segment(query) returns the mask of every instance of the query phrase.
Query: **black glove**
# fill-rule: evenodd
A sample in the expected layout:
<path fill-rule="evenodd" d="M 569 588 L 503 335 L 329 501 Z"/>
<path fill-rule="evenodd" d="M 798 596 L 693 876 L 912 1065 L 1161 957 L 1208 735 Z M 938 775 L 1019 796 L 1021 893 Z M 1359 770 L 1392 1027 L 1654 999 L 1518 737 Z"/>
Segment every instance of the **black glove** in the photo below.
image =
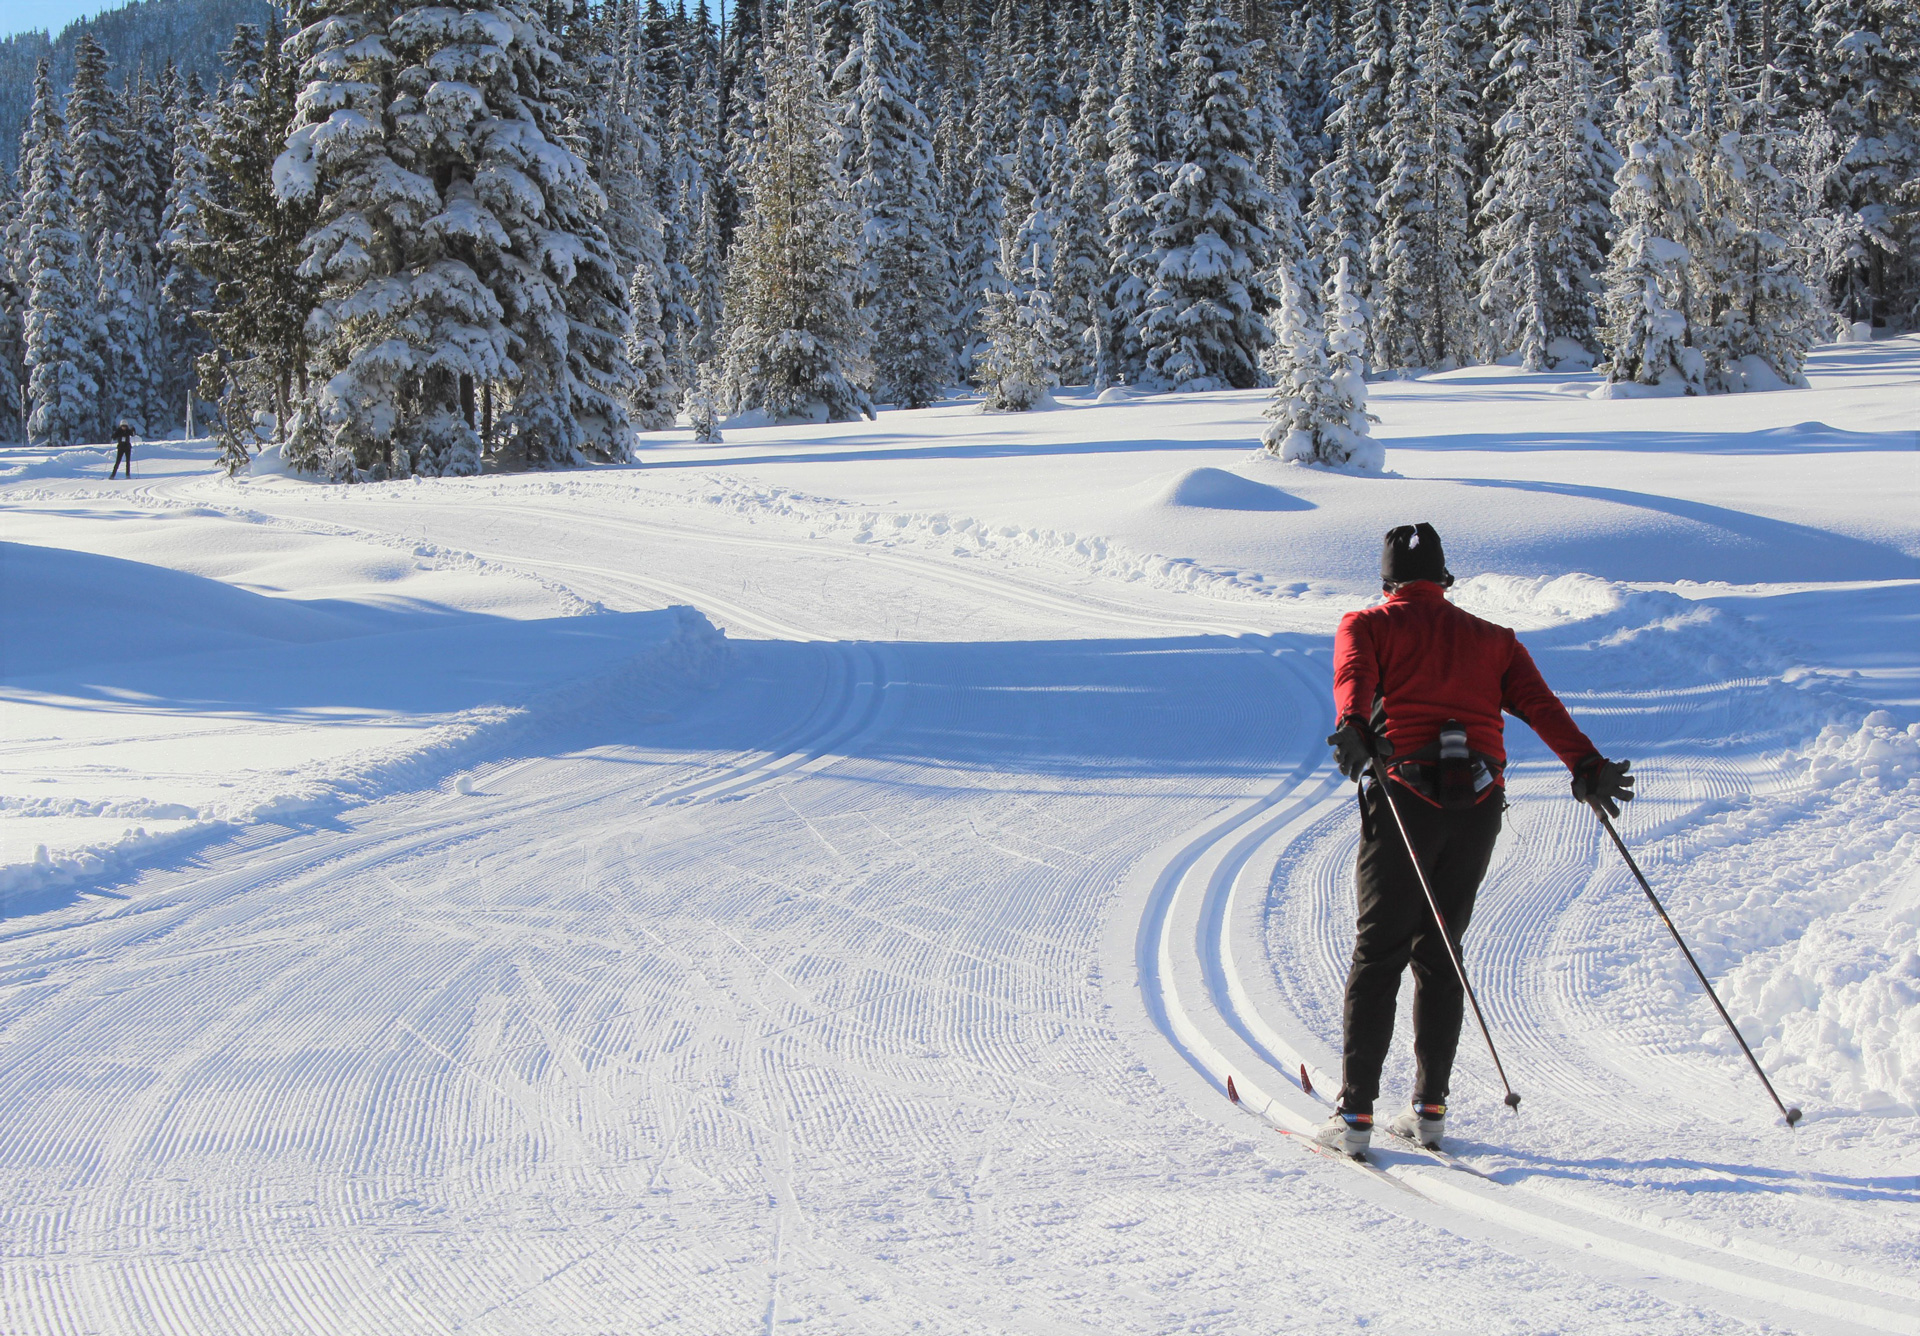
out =
<path fill-rule="evenodd" d="M 1598 803 L 1612 818 L 1620 815 L 1619 803 L 1630 802 L 1634 797 L 1635 777 L 1629 774 L 1630 761 L 1610 761 L 1596 752 L 1580 760 L 1574 767 L 1571 787 L 1574 798 L 1583 803 Z"/>
<path fill-rule="evenodd" d="M 1384 762 L 1394 755 L 1393 743 L 1383 735 L 1375 733 L 1368 723 L 1355 716 L 1350 716 L 1326 741 L 1334 749 L 1337 768 L 1349 779 L 1358 781 L 1376 758 Z"/>

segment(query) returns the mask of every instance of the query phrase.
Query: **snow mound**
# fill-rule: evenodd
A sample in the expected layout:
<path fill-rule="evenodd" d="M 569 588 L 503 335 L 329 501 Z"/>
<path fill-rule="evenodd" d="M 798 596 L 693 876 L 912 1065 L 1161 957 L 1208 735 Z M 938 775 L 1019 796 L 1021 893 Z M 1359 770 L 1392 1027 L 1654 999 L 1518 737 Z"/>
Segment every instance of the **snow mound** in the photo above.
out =
<path fill-rule="evenodd" d="M 1695 946 L 1711 973 L 1725 969 L 1724 1000 L 1780 1087 L 1801 1097 L 1844 1110 L 1884 1116 L 1920 1114 L 1920 724 L 1899 728 L 1889 713 L 1877 710 L 1856 727 L 1828 726 L 1801 758 L 1806 791 L 1728 815 L 1691 843 L 1701 850 L 1677 870 L 1676 901 L 1698 937 Z"/>
<path fill-rule="evenodd" d="M 1614 400 L 1672 398 L 1687 396 L 1690 392 L 1685 381 L 1676 376 L 1666 378 L 1654 384 L 1645 384 L 1633 381 L 1605 382 L 1590 390 L 1587 394 L 1588 399 L 1603 401 Z"/>
<path fill-rule="evenodd" d="M 0 543 L 0 570 L 11 592 L 0 604 L 0 690 L 11 737 L 6 793 L 0 794 L 0 897 L 126 875 L 155 856 L 229 827 L 270 820 L 318 819 L 375 798 L 436 783 L 452 771 L 514 746 L 540 747 L 553 729 L 640 708 L 651 692 L 712 684 L 724 666 L 728 648 L 722 634 L 693 609 L 521 619 L 418 606 L 407 608 L 268 596 L 187 571 L 69 549 Z"/>
<path fill-rule="evenodd" d="M 1312 510 L 1314 505 L 1281 489 L 1215 467 L 1199 467 L 1177 474 L 1168 482 L 1152 485 L 1154 503 L 1162 505 L 1187 508 L 1262 512 Z"/>
<path fill-rule="evenodd" d="M 1014 566 L 1040 566 L 1221 599 L 1260 601 L 1283 599 L 1295 603 L 1309 593 L 1325 596 L 1330 592 L 1304 582 L 1270 583 L 1262 573 L 1210 567 L 1192 559 L 1140 551 L 1101 536 L 1034 526 L 992 524 L 946 511 L 872 510 L 847 502 L 717 473 L 708 477 L 709 490 L 676 500 L 699 502 L 746 516 L 776 516 L 801 525 L 809 537 L 842 537 L 859 544 L 912 547 L 947 556 L 994 556 Z M 1156 483 L 1134 506 L 1162 504 L 1175 483 Z M 1311 510 L 1311 504 L 1246 479 L 1237 480 L 1246 487 L 1288 498 L 1287 509 Z M 1223 470 L 1193 470 L 1235 477 Z M 568 485 L 563 479 L 553 484 L 556 491 Z"/>
<path fill-rule="evenodd" d="M 58 548 L 0 541 L 0 575 L 9 593 L 0 603 L 0 673 L 8 677 L 51 672 L 78 666 L 235 649 L 261 642 L 308 643 L 363 633 L 365 626 L 296 600 L 268 598 L 216 581 L 161 566 Z"/>

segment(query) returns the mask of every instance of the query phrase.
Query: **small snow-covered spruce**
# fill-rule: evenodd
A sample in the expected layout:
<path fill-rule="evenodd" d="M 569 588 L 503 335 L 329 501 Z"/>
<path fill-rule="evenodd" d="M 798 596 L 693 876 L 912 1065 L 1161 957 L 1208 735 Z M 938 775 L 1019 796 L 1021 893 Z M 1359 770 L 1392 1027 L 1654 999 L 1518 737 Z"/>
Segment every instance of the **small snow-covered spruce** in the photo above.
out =
<path fill-rule="evenodd" d="M 762 136 L 755 148 L 748 179 L 750 207 L 736 239 L 730 263 L 723 405 L 731 412 L 760 411 L 777 420 L 846 421 L 871 412 L 870 328 L 852 301 L 858 255 L 851 214 L 833 157 L 834 133 L 818 69 L 818 46 L 809 9 L 796 4 L 788 9 L 768 60 Z"/>
<path fill-rule="evenodd" d="M 1052 310 L 1050 293 L 1042 286 L 1033 285 L 1020 292 L 1003 291 L 991 294 L 983 327 L 988 343 L 976 373 L 984 394 L 984 407 L 991 412 L 1027 412 L 1047 401 L 1051 388 L 1058 384 L 1057 366 L 1065 327 Z"/>
<path fill-rule="evenodd" d="M 1272 337 L 1263 315 L 1272 303 L 1260 271 L 1271 238 L 1262 220 L 1271 207 L 1254 162 L 1256 151 L 1251 97 L 1241 76 L 1246 56 L 1239 23 L 1214 0 L 1193 0 L 1180 53 L 1181 105 L 1178 167 L 1152 203 L 1153 286 L 1147 298 L 1140 336 L 1146 352 L 1142 383 L 1175 391 L 1248 388 L 1261 384 L 1260 353 Z"/>
<path fill-rule="evenodd" d="M 654 288 L 653 267 L 643 262 L 635 267 L 629 280 L 628 303 L 633 316 L 626 335 L 626 359 L 632 376 L 626 389 L 626 403 L 634 426 L 645 433 L 673 428 L 681 394 L 663 345 L 660 302 Z"/>
<path fill-rule="evenodd" d="M 1022 155 L 1030 161 L 1020 182 L 1027 200 L 1022 221 L 1001 258 L 1001 290 L 990 295 L 983 330 L 988 343 L 976 371 L 988 411 L 1028 411 L 1047 401 L 1051 388 L 1060 383 L 1059 368 L 1066 354 L 1066 326 L 1054 309 L 1052 298 L 1057 255 L 1054 233 L 1060 201 L 1055 188 L 1065 184 L 1056 171 L 1066 132 L 1057 117 L 1047 116 L 1038 137 L 1023 131 L 1023 139 L 1037 141 L 1038 151 Z"/>
<path fill-rule="evenodd" d="M 84 244 L 78 228 L 62 120 L 45 58 L 36 67 L 34 104 L 23 142 L 22 168 L 26 183 L 23 211 L 27 308 L 24 324 L 25 362 L 28 373 L 28 439 L 61 447 L 82 440 L 97 416 L 98 370 L 91 296 L 82 285 L 87 270 Z"/>
<path fill-rule="evenodd" d="M 684 409 L 697 444 L 716 444 L 722 442 L 717 389 L 719 374 L 712 362 L 697 367 L 691 386 L 686 391 Z"/>
<path fill-rule="evenodd" d="M 1369 424 L 1376 419 L 1366 410 L 1365 367 L 1365 304 L 1358 292 L 1350 261 L 1342 259 L 1331 282 L 1324 328 L 1311 317 L 1310 304 L 1295 271 L 1281 271 L 1281 304 L 1276 323 L 1277 340 L 1267 359 L 1275 386 L 1265 413 L 1271 424 L 1262 435 L 1266 450 L 1285 461 L 1374 470 L 1384 467 L 1384 451 L 1370 436 Z"/>
<path fill-rule="evenodd" d="M 1690 128 L 1666 34 L 1662 0 L 1646 0 L 1631 57 L 1631 85 L 1619 96 L 1619 112 L 1626 159 L 1616 173 L 1611 206 L 1617 229 L 1605 272 L 1602 339 L 1606 354 L 1607 391 L 1624 383 L 1660 388 L 1663 393 L 1701 393 L 1705 387 L 1705 362 L 1694 345 L 1691 315 L 1694 303 L 1691 256 L 1683 239 L 1696 233 L 1702 203 L 1700 185 L 1689 170 L 1687 140 Z"/>

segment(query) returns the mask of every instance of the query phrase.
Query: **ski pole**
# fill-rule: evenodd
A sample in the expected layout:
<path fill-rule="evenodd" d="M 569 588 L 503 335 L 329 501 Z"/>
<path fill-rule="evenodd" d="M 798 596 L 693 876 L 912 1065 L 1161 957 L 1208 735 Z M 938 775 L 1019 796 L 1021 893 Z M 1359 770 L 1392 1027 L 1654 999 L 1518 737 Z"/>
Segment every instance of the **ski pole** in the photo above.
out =
<path fill-rule="evenodd" d="M 1706 976 L 1598 800 L 1590 798 L 1588 802 L 1655 910 L 1671 934 L 1771 1098 L 1782 1113 L 1788 1127 L 1792 1127 L 1803 1117 L 1801 1108 L 1785 1106 Z"/>
<path fill-rule="evenodd" d="M 1475 994 L 1453 942 L 1444 917 L 1426 877 L 1409 831 L 1391 795 L 1384 765 L 1376 758 L 1370 764 L 1380 793 L 1393 816 L 1422 890 L 1427 900 L 1455 971 L 1462 985 L 1505 1091 L 1505 1105 L 1517 1113 L 1521 1097 L 1511 1088 Z"/>

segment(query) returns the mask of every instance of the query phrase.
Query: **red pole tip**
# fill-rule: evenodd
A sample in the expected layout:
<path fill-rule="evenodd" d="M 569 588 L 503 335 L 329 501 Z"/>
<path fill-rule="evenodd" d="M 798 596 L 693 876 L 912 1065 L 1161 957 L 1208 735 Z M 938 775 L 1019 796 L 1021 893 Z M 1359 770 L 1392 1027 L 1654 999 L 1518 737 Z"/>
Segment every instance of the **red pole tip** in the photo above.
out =
<path fill-rule="evenodd" d="M 1240 1103 L 1240 1097 L 1238 1093 L 1232 1076 L 1230 1074 L 1227 1079 L 1227 1083 L 1226 1087 L 1229 1100 L 1236 1104 Z"/>
<path fill-rule="evenodd" d="M 1301 1085 L 1304 1093 L 1313 1094 L 1313 1088 L 1306 1065 L 1302 1063 L 1299 1068 Z"/>

